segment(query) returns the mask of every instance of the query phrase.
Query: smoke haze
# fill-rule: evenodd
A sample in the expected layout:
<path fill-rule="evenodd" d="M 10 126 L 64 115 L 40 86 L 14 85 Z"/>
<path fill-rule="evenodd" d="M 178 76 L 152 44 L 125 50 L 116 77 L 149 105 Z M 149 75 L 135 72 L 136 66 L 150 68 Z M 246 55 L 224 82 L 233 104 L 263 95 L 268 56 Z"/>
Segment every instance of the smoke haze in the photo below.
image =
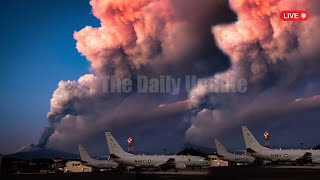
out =
<path fill-rule="evenodd" d="M 148 128 L 157 127 L 157 131 L 150 134 L 150 139 L 156 136 L 166 136 L 162 133 L 180 136 L 185 134 L 186 141 L 201 144 L 209 143 L 214 136 L 218 136 L 229 128 L 258 121 L 264 122 L 268 119 L 274 119 L 298 112 L 304 113 L 319 108 L 319 79 L 318 81 L 320 36 L 316 29 L 320 24 L 320 3 L 316 1 L 302 0 L 296 3 L 289 0 L 272 0 L 268 1 L 258 0 L 214 0 L 187 1 L 179 0 L 145 0 L 135 1 L 91 0 L 92 14 L 102 22 L 100 27 L 87 26 L 74 34 L 77 49 L 90 63 L 91 74 L 84 75 L 77 80 L 61 81 L 52 96 L 50 112 L 48 112 L 48 125 L 38 144 L 55 149 L 74 149 L 77 144 L 86 142 L 106 131 L 115 131 L 127 135 L 131 132 L 137 131 L 144 135 Z M 174 76 L 195 75 L 205 80 L 212 79 L 227 86 L 234 86 L 233 82 L 239 79 L 247 79 L 249 90 L 245 93 L 218 94 L 211 88 L 220 85 L 199 83 L 190 93 L 183 91 L 179 95 L 165 94 L 140 94 L 135 91 L 128 93 L 107 93 L 103 91 L 103 78 L 112 75 L 119 78 L 134 78 L 138 75 L 145 75 L 149 77 L 157 77 L 161 75 L 170 75 Z M 297 7 L 307 10 L 311 16 L 307 22 L 282 22 L 278 16 L 283 9 L 297 9 Z"/>

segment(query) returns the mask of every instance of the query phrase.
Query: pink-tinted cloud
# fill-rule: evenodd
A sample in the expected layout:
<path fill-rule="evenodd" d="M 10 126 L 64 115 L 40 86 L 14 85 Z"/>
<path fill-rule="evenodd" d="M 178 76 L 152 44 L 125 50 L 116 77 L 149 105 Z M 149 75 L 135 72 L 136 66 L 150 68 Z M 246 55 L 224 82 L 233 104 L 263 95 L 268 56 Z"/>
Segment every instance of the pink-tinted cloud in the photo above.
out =
<path fill-rule="evenodd" d="M 195 141 L 211 137 L 200 132 L 209 127 L 218 134 L 226 128 L 253 121 L 265 120 L 270 115 L 274 115 L 270 119 L 278 118 L 280 114 L 284 116 L 293 113 L 297 109 L 286 105 L 295 98 L 299 98 L 299 94 L 295 88 L 296 85 L 302 82 L 306 83 L 308 78 L 316 76 L 319 72 L 320 64 L 318 60 L 320 43 L 320 35 L 316 30 L 320 23 L 320 3 L 316 1 L 303 0 L 299 1 L 283 0 L 272 0 L 268 1 L 260 0 L 229 0 L 230 7 L 238 14 L 238 19 L 235 23 L 214 26 L 212 29 L 217 44 L 230 58 L 232 65 L 231 69 L 223 73 L 210 77 L 218 82 L 223 82 L 227 86 L 233 86 L 232 82 L 237 79 L 243 78 L 248 80 L 248 92 L 237 96 L 233 95 L 226 95 L 214 94 L 213 86 L 199 84 L 190 94 L 190 98 L 194 99 L 198 102 L 202 102 L 204 97 L 211 96 L 210 104 L 222 104 L 223 106 L 211 112 L 203 112 L 199 114 L 199 122 L 195 119 L 192 126 L 187 132 L 187 137 Z M 300 9 L 307 10 L 310 15 L 310 20 L 303 22 L 294 22 L 282 21 L 279 15 L 282 10 Z M 315 98 L 317 108 L 319 98 Z M 302 103 L 300 108 L 305 107 Z M 209 120 L 202 120 L 209 117 Z"/>
<path fill-rule="evenodd" d="M 214 22 L 229 22 L 233 15 L 224 0 L 203 0 L 199 2 L 179 0 L 139 0 L 135 1 L 127 0 L 91 0 L 92 12 L 94 16 L 100 20 L 100 27 L 87 26 L 81 30 L 74 33 L 74 37 L 77 42 L 76 47 L 81 54 L 90 62 L 92 74 L 85 75 L 76 80 L 59 82 L 58 87 L 52 95 L 50 112 L 48 112 L 49 127 L 45 132 L 40 142 L 50 147 L 59 149 L 76 147 L 75 145 L 90 136 L 107 129 L 111 130 L 120 127 L 124 128 L 131 124 L 135 125 L 144 122 L 181 116 L 190 109 L 188 101 L 179 103 L 172 102 L 171 95 L 147 94 L 143 95 L 139 94 L 107 93 L 103 91 L 103 78 L 109 74 L 119 78 L 133 78 L 137 75 L 143 74 L 151 77 L 163 74 L 167 75 L 202 74 L 209 72 L 214 72 L 221 67 L 212 67 L 206 66 L 213 61 L 210 47 L 214 45 L 210 30 L 210 24 Z M 219 58 L 213 59 L 220 61 L 227 60 L 215 55 Z M 160 103 L 169 105 L 159 107 Z"/>

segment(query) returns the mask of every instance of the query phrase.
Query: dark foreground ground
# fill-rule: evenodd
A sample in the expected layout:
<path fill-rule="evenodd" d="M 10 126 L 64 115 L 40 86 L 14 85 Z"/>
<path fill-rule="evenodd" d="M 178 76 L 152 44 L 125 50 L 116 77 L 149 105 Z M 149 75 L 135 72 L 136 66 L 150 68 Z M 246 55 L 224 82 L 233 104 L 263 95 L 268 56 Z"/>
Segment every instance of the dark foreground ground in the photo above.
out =
<path fill-rule="evenodd" d="M 301 168 L 293 167 L 289 168 L 289 167 L 274 168 L 268 167 L 221 167 L 217 168 L 212 168 L 206 171 L 189 171 L 169 172 L 136 172 L 132 171 L 128 172 L 108 172 L 90 173 L 58 174 L 36 175 L 15 175 L 15 179 L 42 179 L 46 180 L 53 179 L 75 179 L 80 180 L 84 179 L 105 180 L 117 180 L 126 179 L 130 180 L 139 179 L 145 179 L 149 180 L 158 179 L 176 179 L 180 180 L 189 179 L 193 179 L 197 180 L 208 179 L 212 180 L 215 179 L 277 179 L 301 179 L 305 180 L 314 179 L 320 180 L 320 168 L 309 168 L 305 167 Z"/>

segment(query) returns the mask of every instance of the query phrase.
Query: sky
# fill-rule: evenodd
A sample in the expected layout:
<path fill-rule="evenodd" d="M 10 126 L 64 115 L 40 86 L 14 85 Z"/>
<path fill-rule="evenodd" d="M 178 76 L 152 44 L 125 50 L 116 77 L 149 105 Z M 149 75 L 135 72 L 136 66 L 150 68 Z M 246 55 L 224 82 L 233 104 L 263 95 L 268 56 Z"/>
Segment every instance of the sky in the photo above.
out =
<path fill-rule="evenodd" d="M 91 9 L 88 1 L 65 1 L 61 0 L 53 1 L 41 1 L 33 0 L 29 1 L 17 0 L 14 1 L 4 0 L 1 6 L 1 43 L 0 41 L 1 52 L 0 56 L 2 69 L 1 74 L 1 90 L 0 115 L 1 123 L 0 130 L 1 134 L 0 139 L 0 153 L 7 153 L 13 152 L 21 146 L 33 143 L 37 143 L 43 130 L 47 123 L 46 116 L 50 108 L 50 101 L 52 94 L 60 80 L 76 79 L 83 74 L 89 72 L 89 65 L 85 58 L 79 54 L 75 47 L 76 42 L 72 37 L 73 32 L 82 28 L 88 24 L 95 26 L 99 25 L 99 21 L 91 14 Z"/>
<path fill-rule="evenodd" d="M 154 0 L 128 1 L 124 0 L 52 1 L 10 1 L 6 0 L 1 7 L 1 68 L 1 87 L 0 118 L 1 122 L 0 153 L 11 153 L 23 146 L 34 144 L 38 147 L 72 152 L 76 152 L 77 144 L 82 144 L 92 152 L 105 152 L 106 146 L 104 132 L 111 131 L 123 146 L 128 135 L 134 137 L 137 149 L 149 152 L 158 152 L 165 148 L 170 152 L 177 152 L 187 143 L 209 147 L 213 147 L 213 138 L 219 137 L 228 148 L 237 149 L 244 149 L 240 130 L 242 125 L 247 125 L 261 142 L 263 131 L 270 131 L 273 145 L 296 147 L 302 142 L 312 147 L 320 143 L 316 136 L 319 130 L 320 100 L 319 58 L 320 36 L 316 29 L 320 24 L 320 1 L 301 0 L 297 3 L 290 0 L 251 1 L 241 0 L 203 0 L 199 1 L 187 0 Z M 172 77 L 172 81 L 182 79 L 177 92 L 172 86 L 164 93 L 155 93 L 150 90 L 145 93 L 140 93 L 138 77 L 142 75 L 148 78 Z M 279 16 L 280 12 L 288 8 L 295 9 L 306 9 L 311 17 L 305 22 L 283 22 Z M 121 91 L 116 93 L 106 90 L 106 76 L 132 80 L 132 91 L 128 92 Z M 196 76 L 199 81 L 187 91 L 186 75 Z M 220 92 L 221 88 L 234 89 L 235 92 Z"/>

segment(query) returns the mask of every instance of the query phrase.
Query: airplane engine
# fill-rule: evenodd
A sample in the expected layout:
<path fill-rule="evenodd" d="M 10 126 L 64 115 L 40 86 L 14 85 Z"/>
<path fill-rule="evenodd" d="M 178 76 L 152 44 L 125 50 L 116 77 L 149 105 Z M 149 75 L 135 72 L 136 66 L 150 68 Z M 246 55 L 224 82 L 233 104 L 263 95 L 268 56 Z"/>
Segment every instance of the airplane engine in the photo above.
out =
<path fill-rule="evenodd" d="M 186 165 L 182 163 L 177 163 L 176 165 L 175 163 L 175 168 L 178 169 L 185 169 L 186 167 Z"/>

